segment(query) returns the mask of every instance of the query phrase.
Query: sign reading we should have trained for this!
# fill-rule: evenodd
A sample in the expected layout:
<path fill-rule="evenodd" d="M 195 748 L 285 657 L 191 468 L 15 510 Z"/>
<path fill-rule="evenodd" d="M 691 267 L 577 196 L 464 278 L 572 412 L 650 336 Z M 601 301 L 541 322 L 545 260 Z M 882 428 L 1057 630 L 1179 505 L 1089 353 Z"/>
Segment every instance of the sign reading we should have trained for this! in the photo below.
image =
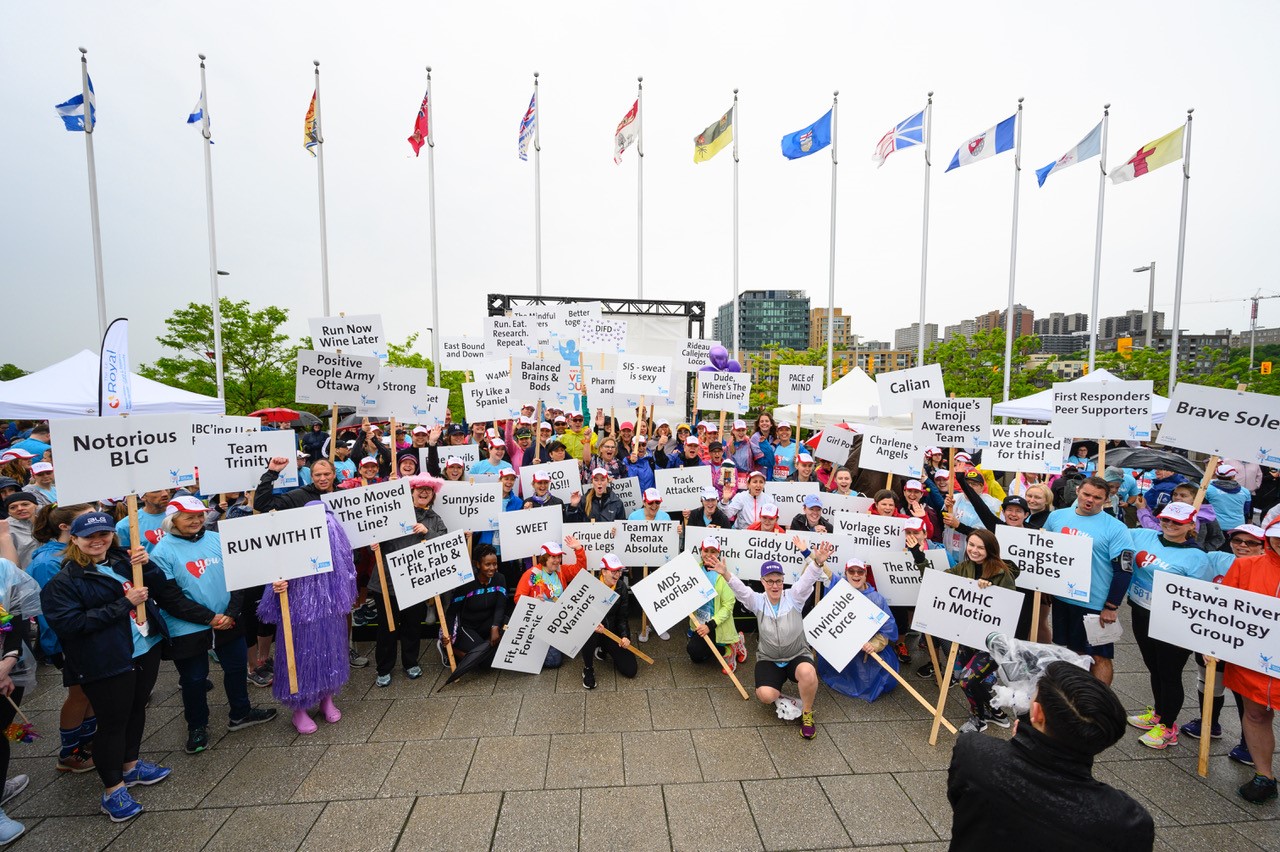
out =
<path fill-rule="evenodd" d="M 1153 384 L 1150 380 L 1132 381 L 1106 381 L 1096 382 L 1077 381 L 1053 384 L 1053 413 L 1051 426 L 1059 437 L 1072 438 L 1080 437 L 1145 441 L 1151 438 L 1152 419 L 1151 408 Z"/>
<path fill-rule="evenodd" d="M 991 400 L 987 398 L 956 398 L 922 399 L 913 400 L 913 417 L 915 440 L 921 446 L 935 445 L 974 448 L 990 440 L 991 417 L 990 412 Z"/>
<path fill-rule="evenodd" d="M 57 460 L 57 483 L 59 500 L 62 505 L 95 501 L 105 497 L 194 485 L 193 452 L 188 419 L 183 414 L 53 419 L 50 424 L 52 453 Z"/>
<path fill-rule="evenodd" d="M 1052 475 L 1061 473 L 1063 460 L 1063 439 L 1055 430 L 1054 426 L 998 426 L 993 424 L 991 428 L 991 439 L 983 446 L 983 466 L 993 470 L 1003 470 Z"/>
<path fill-rule="evenodd" d="M 1255 463 L 1269 467 L 1280 467 L 1280 397 L 1180 383 L 1175 389 L 1158 436 L 1158 443 Z"/>

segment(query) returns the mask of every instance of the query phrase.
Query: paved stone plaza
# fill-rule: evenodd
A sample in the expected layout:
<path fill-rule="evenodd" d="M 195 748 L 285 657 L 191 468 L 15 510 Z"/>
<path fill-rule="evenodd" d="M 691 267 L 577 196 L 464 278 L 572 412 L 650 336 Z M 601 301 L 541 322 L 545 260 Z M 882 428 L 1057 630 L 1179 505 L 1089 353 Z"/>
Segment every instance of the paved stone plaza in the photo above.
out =
<path fill-rule="evenodd" d="M 339 703 L 345 718 L 309 737 L 298 736 L 286 717 L 236 734 L 225 734 L 225 704 L 214 706 L 210 750 L 194 757 L 182 753 L 186 731 L 173 666 L 165 662 L 150 711 L 143 755 L 175 770 L 160 786 L 134 789 L 148 812 L 119 826 L 96 811 L 100 788 L 96 775 L 60 776 L 54 770 L 61 691 L 54 671 L 42 671 L 42 685 L 27 706 L 44 739 L 33 745 L 15 745 L 12 772 L 31 775 L 31 785 L 7 810 L 29 828 L 15 850 L 261 850 L 578 849 L 815 849 L 856 847 L 919 850 L 945 850 L 951 821 L 944 786 L 953 738 L 943 730 L 937 747 L 928 746 L 929 715 L 900 688 L 871 705 L 822 690 L 817 703 L 818 737 L 810 743 L 756 702 L 744 702 L 719 671 L 690 664 L 675 637 L 641 646 L 658 661 L 632 682 L 615 678 L 609 663 L 597 663 L 598 689 L 583 691 L 578 660 L 536 677 L 492 671 L 435 691 L 445 677 L 432 650 L 426 676 L 412 683 L 398 671 L 390 688 L 376 689 L 372 667 L 354 671 Z M 1235 711 L 1224 711 L 1225 738 L 1215 742 L 1208 781 L 1196 777 L 1194 739 L 1161 753 L 1139 746 L 1135 730 L 1099 760 L 1096 777 L 1131 793 L 1148 807 L 1157 825 L 1157 850 L 1280 850 L 1280 805 L 1250 806 L 1233 792 L 1250 774 L 1224 756 L 1239 735 Z M 1116 686 L 1127 707 L 1140 707 L 1149 691 L 1135 645 L 1120 647 Z M 965 717 L 962 696 L 953 688 L 947 715 L 957 726 Z M 1193 665 L 1186 673 L 1189 705 L 1195 701 Z M 214 701 L 221 697 L 219 669 L 214 668 Z M 254 701 L 270 702 L 269 690 L 254 690 Z M 986 735 L 1009 736 L 993 726 Z"/>

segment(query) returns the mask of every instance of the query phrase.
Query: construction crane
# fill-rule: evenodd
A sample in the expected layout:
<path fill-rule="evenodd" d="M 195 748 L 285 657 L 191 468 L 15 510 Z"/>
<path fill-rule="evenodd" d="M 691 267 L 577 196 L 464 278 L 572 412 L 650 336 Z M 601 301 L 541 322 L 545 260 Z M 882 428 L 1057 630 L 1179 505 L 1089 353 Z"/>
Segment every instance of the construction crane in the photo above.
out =
<path fill-rule="evenodd" d="M 1203 300 L 1195 302 L 1188 302 L 1183 304 L 1198 304 L 1247 301 L 1251 302 L 1250 319 L 1249 373 L 1253 373 L 1255 345 L 1258 311 L 1258 302 L 1265 299 L 1280 298 L 1280 294 L 1263 295 L 1260 288 L 1253 296 L 1218 299 Z"/>

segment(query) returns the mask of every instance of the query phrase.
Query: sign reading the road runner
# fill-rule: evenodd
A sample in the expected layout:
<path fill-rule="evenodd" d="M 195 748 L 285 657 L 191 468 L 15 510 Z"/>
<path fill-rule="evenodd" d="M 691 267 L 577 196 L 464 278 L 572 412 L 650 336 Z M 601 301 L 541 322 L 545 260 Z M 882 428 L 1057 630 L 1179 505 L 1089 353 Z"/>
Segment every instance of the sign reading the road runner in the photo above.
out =
<path fill-rule="evenodd" d="M 321 498 L 332 511 L 346 533 L 353 549 L 411 534 L 416 521 L 407 479 L 398 479 L 322 494 Z"/>
<path fill-rule="evenodd" d="M 921 446 L 937 445 L 972 448 L 990 440 L 991 419 L 989 398 L 958 398 L 918 399 L 913 400 L 913 417 L 915 440 Z"/>
<path fill-rule="evenodd" d="M 550 493 L 568 504 L 573 493 L 577 492 L 585 499 L 586 488 L 581 484 L 579 467 L 577 461 L 571 458 L 557 462 L 545 461 L 540 463 L 523 465 L 520 470 L 521 493 L 528 499 L 534 494 L 533 479 L 535 473 L 546 473 L 550 479 Z"/>
<path fill-rule="evenodd" d="M 367 398 L 372 398 L 380 367 L 378 359 L 374 356 L 353 355 L 311 350 L 298 350 L 297 355 L 295 401 L 308 404 L 361 406 Z"/>
<path fill-rule="evenodd" d="M 537 636 L 538 626 L 554 607 L 553 602 L 525 596 L 517 600 L 493 659 L 492 667 L 530 674 L 539 674 L 546 659 L 548 644 Z"/>
<path fill-rule="evenodd" d="M 218 529 L 226 584 L 229 591 L 271 584 L 277 580 L 286 580 L 333 571 L 332 558 L 325 509 L 319 505 L 301 507 L 284 512 L 271 512 L 220 521 Z"/>
<path fill-rule="evenodd" d="M 863 436 L 859 463 L 862 468 L 896 475 L 909 479 L 917 479 L 921 478 L 922 450 L 913 440 L 910 432 L 864 426 L 859 428 Z"/>
<path fill-rule="evenodd" d="M 398 607 L 403 609 L 449 591 L 475 579 L 464 533 L 460 531 L 446 536 L 430 539 L 406 548 L 385 554 L 386 569 L 392 583 Z"/>
<path fill-rule="evenodd" d="M 656 487 L 663 496 L 662 510 L 669 512 L 701 509 L 701 489 L 714 487 L 712 468 L 705 464 L 692 467 L 683 467 L 655 470 Z"/>
<path fill-rule="evenodd" d="M 697 408 L 709 411 L 722 411 L 737 414 L 745 414 L 749 411 L 751 384 L 750 375 L 745 373 L 717 372 L 705 371 L 697 375 Z"/>
<path fill-rule="evenodd" d="M 500 483 L 486 483 L 448 482 L 436 496 L 432 507 L 450 531 L 489 531 L 498 529 L 498 518 L 502 513 L 502 487 Z"/>
<path fill-rule="evenodd" d="M 778 390 L 778 401 L 781 406 L 793 404 L 804 405 L 818 404 L 822 402 L 824 371 L 822 367 L 816 366 L 783 365 L 779 366 Z"/>
<path fill-rule="evenodd" d="M 501 513 L 499 519 L 499 531 L 503 558 L 509 560 L 531 557 L 541 552 L 541 544 L 548 542 L 562 543 L 563 512 L 559 505 L 551 505 L 530 509 Z"/>
<path fill-rule="evenodd" d="M 429 371 L 425 368 L 386 366 L 381 369 L 372 397 L 366 398 L 363 404 L 357 408 L 357 415 L 394 418 L 402 423 L 422 424 L 428 426 L 443 425 L 448 408 L 449 389 L 429 386 Z"/>
<path fill-rule="evenodd" d="M 288 460 L 286 466 L 279 474 L 273 487 L 293 489 L 300 486 L 297 463 L 295 437 L 293 431 L 265 431 L 239 434 L 223 434 L 205 435 L 197 438 L 194 449 L 193 464 L 200 474 L 200 491 L 205 494 L 216 494 L 254 489 L 272 457 L 282 457 Z"/>
<path fill-rule="evenodd" d="M 1090 595 L 1092 572 L 1092 541 L 1087 537 L 1027 528 L 1017 528 L 1002 524 L 994 529 L 1005 560 L 1019 572 L 1015 580 L 1016 585 L 1020 588 L 1059 596 L 1071 601 L 1087 603 Z"/>
<path fill-rule="evenodd" d="M 313 344 L 317 350 L 336 351 L 353 355 L 370 355 L 382 361 L 387 360 L 387 350 L 384 337 L 381 316 L 375 314 L 331 317 L 310 318 L 309 322 Z"/>
<path fill-rule="evenodd" d="M 591 523 L 565 523 L 562 529 L 564 536 L 574 536 L 582 545 L 587 557 L 587 568 L 594 573 L 598 573 L 601 569 L 602 556 L 614 553 L 618 536 L 618 522 L 600 523 Z"/>
<path fill-rule="evenodd" d="M 678 553 L 680 548 L 678 523 L 674 521 L 620 521 L 618 525 L 618 534 L 613 552 L 626 567 L 658 566 L 665 563 Z"/>
<path fill-rule="evenodd" d="M 870 563 L 876 589 L 891 606 L 910 607 L 916 605 L 922 579 L 922 572 L 915 564 L 913 554 L 903 551 L 882 550 L 873 552 L 863 558 Z M 945 549 L 935 548 L 924 552 L 930 563 L 928 568 L 944 572 L 951 567 Z"/>
<path fill-rule="evenodd" d="M 1180 382 L 1175 389 L 1157 439 L 1160 444 L 1207 453 L 1270 467 L 1280 467 L 1280 397 L 1269 395 L 1207 387 Z"/>
<path fill-rule="evenodd" d="M 672 359 L 667 357 L 644 357 L 627 355 L 618 359 L 616 372 L 615 393 L 620 394 L 643 396 L 653 399 L 670 396 L 672 369 Z"/>
<path fill-rule="evenodd" d="M 675 370 L 688 373 L 700 371 L 704 367 L 711 364 L 710 355 L 711 349 L 721 345 L 720 341 L 692 338 L 683 341 L 675 358 Z"/>
<path fill-rule="evenodd" d="M 549 614 L 539 624 L 538 631 L 540 638 L 569 657 L 576 656 L 597 626 L 618 599 L 618 594 L 586 571 L 580 571 L 566 587 L 553 606 Z"/>
<path fill-rule="evenodd" d="M 468 422 L 479 422 L 510 419 L 519 416 L 520 406 L 513 397 L 510 379 L 499 381 L 464 383 L 462 386 L 465 416 Z"/>
<path fill-rule="evenodd" d="M 876 379 L 880 400 L 880 415 L 885 416 L 908 414 L 913 411 L 913 400 L 918 399 L 940 399 L 946 397 L 941 366 L 935 363 L 899 371 L 877 373 Z"/>
<path fill-rule="evenodd" d="M 1063 439 L 1055 430 L 1055 426 L 1000 426 L 992 424 L 990 441 L 982 445 L 984 467 L 994 470 L 1004 470 L 1052 475 L 1061 473 L 1063 461 Z"/>
<path fill-rule="evenodd" d="M 890 616 L 864 595 L 849 585 L 844 579 L 839 579 L 803 620 L 805 633 L 810 645 L 838 671 L 843 670 L 862 648 L 881 628 Z"/>
<path fill-rule="evenodd" d="M 527 318 L 518 316 L 490 316 L 485 318 L 485 336 L 488 356 L 496 358 L 527 354 L 533 339 L 531 323 Z"/>
<path fill-rule="evenodd" d="M 193 445 L 189 439 L 191 432 L 188 416 L 175 414 L 54 419 L 50 421 L 52 451 L 57 463 L 57 485 L 61 505 L 96 501 L 102 498 L 194 485 Z"/>
<path fill-rule="evenodd" d="M 1053 383 L 1053 411 L 1051 427 L 1058 436 L 1064 438 L 1089 438 L 1145 441 L 1151 439 L 1153 383 L 1149 380 L 1129 381 L 1106 380 L 1099 382 L 1075 382 Z"/>
<path fill-rule="evenodd" d="M 654 630 L 661 633 L 685 619 L 716 596 L 715 588 L 707 578 L 698 560 L 692 554 L 684 553 L 674 558 L 660 569 L 632 586 L 632 593 L 648 616 Z"/>
<path fill-rule="evenodd" d="M 1163 572 L 1157 570 L 1151 600 L 1150 634 L 1153 638 L 1276 678 L 1280 677 L 1280 600 L 1275 597 Z"/>
<path fill-rule="evenodd" d="M 977 581 L 939 571 L 926 571 L 922 580 L 911 629 L 980 650 L 985 650 L 987 637 L 990 633 L 1003 633 L 1008 636 L 1014 636 L 1024 597 L 1023 593 L 1004 589 L 994 585 L 979 589 Z"/>
<path fill-rule="evenodd" d="M 440 340 L 442 369 L 451 370 L 469 370 L 489 359 L 486 339 L 466 336 L 442 336 Z"/>
<path fill-rule="evenodd" d="M 821 434 L 821 438 L 814 452 L 816 458 L 830 461 L 837 466 L 846 464 L 854 445 L 855 433 L 847 429 L 834 425 L 824 429 Z"/>

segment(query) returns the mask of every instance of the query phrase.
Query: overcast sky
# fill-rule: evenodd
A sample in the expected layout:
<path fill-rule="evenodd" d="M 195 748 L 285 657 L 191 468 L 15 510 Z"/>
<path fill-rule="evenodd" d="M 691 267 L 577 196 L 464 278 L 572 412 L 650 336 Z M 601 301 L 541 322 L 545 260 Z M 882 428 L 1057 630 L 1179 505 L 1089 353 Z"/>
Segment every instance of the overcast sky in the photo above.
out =
<path fill-rule="evenodd" d="M 289 333 L 301 336 L 321 305 L 316 163 L 302 148 L 302 124 L 313 87 L 312 59 L 321 60 L 332 312 L 381 313 L 392 340 L 427 327 L 480 335 L 486 294 L 534 292 L 533 164 L 516 157 L 517 128 L 532 92 L 532 71 L 541 71 L 543 294 L 636 295 L 636 156 L 612 163 L 613 129 L 635 99 L 637 74 L 645 76 L 645 297 L 706 300 L 710 316 L 732 293 L 732 159 L 730 150 L 703 164 L 692 163 L 692 138 L 731 106 L 733 87 L 740 88 L 741 289 L 806 288 L 815 306 L 826 305 L 831 161 L 826 152 L 791 163 L 779 154 L 779 138 L 821 117 L 840 89 L 836 304 L 854 316 L 854 332 L 883 340 L 918 316 L 923 159 L 920 147 L 899 151 L 878 171 L 870 156 L 880 136 L 935 94 L 928 321 L 945 325 L 1006 304 L 1014 160 L 1010 152 L 944 175 L 956 146 L 1025 105 L 1017 299 L 1041 315 L 1089 310 L 1098 180 L 1097 160 L 1058 173 L 1037 189 L 1033 170 L 1058 158 L 1100 120 L 1103 102 L 1112 103 L 1108 169 L 1195 114 L 1182 326 L 1196 332 L 1248 327 L 1248 302 L 1210 300 L 1277 292 L 1274 255 L 1280 126 L 1272 89 L 1280 74 L 1280 6 L 1271 2 L 1130 4 L 942 3 L 476 3 L 352 4 L 65 2 L 0 6 L 0 278 L 9 312 L 0 358 L 34 370 L 98 342 L 83 135 L 65 132 L 52 107 L 80 90 L 78 45 L 88 48 L 100 123 L 95 139 L 108 313 L 131 317 L 134 362 L 154 359 L 163 319 L 182 304 L 209 299 L 204 177 L 199 131 L 183 123 L 199 93 L 198 51 L 207 53 L 218 245 L 224 297 L 290 309 Z M 1103 316 L 1146 305 L 1147 278 L 1129 270 L 1155 259 L 1158 309 L 1172 310 L 1182 170 L 1175 165 L 1107 191 L 1101 306 Z M 426 64 L 433 66 L 441 318 L 431 316 L 427 229 L 427 164 L 405 142 L 424 91 Z M 1280 326 L 1280 301 L 1263 301 L 1259 325 Z"/>

